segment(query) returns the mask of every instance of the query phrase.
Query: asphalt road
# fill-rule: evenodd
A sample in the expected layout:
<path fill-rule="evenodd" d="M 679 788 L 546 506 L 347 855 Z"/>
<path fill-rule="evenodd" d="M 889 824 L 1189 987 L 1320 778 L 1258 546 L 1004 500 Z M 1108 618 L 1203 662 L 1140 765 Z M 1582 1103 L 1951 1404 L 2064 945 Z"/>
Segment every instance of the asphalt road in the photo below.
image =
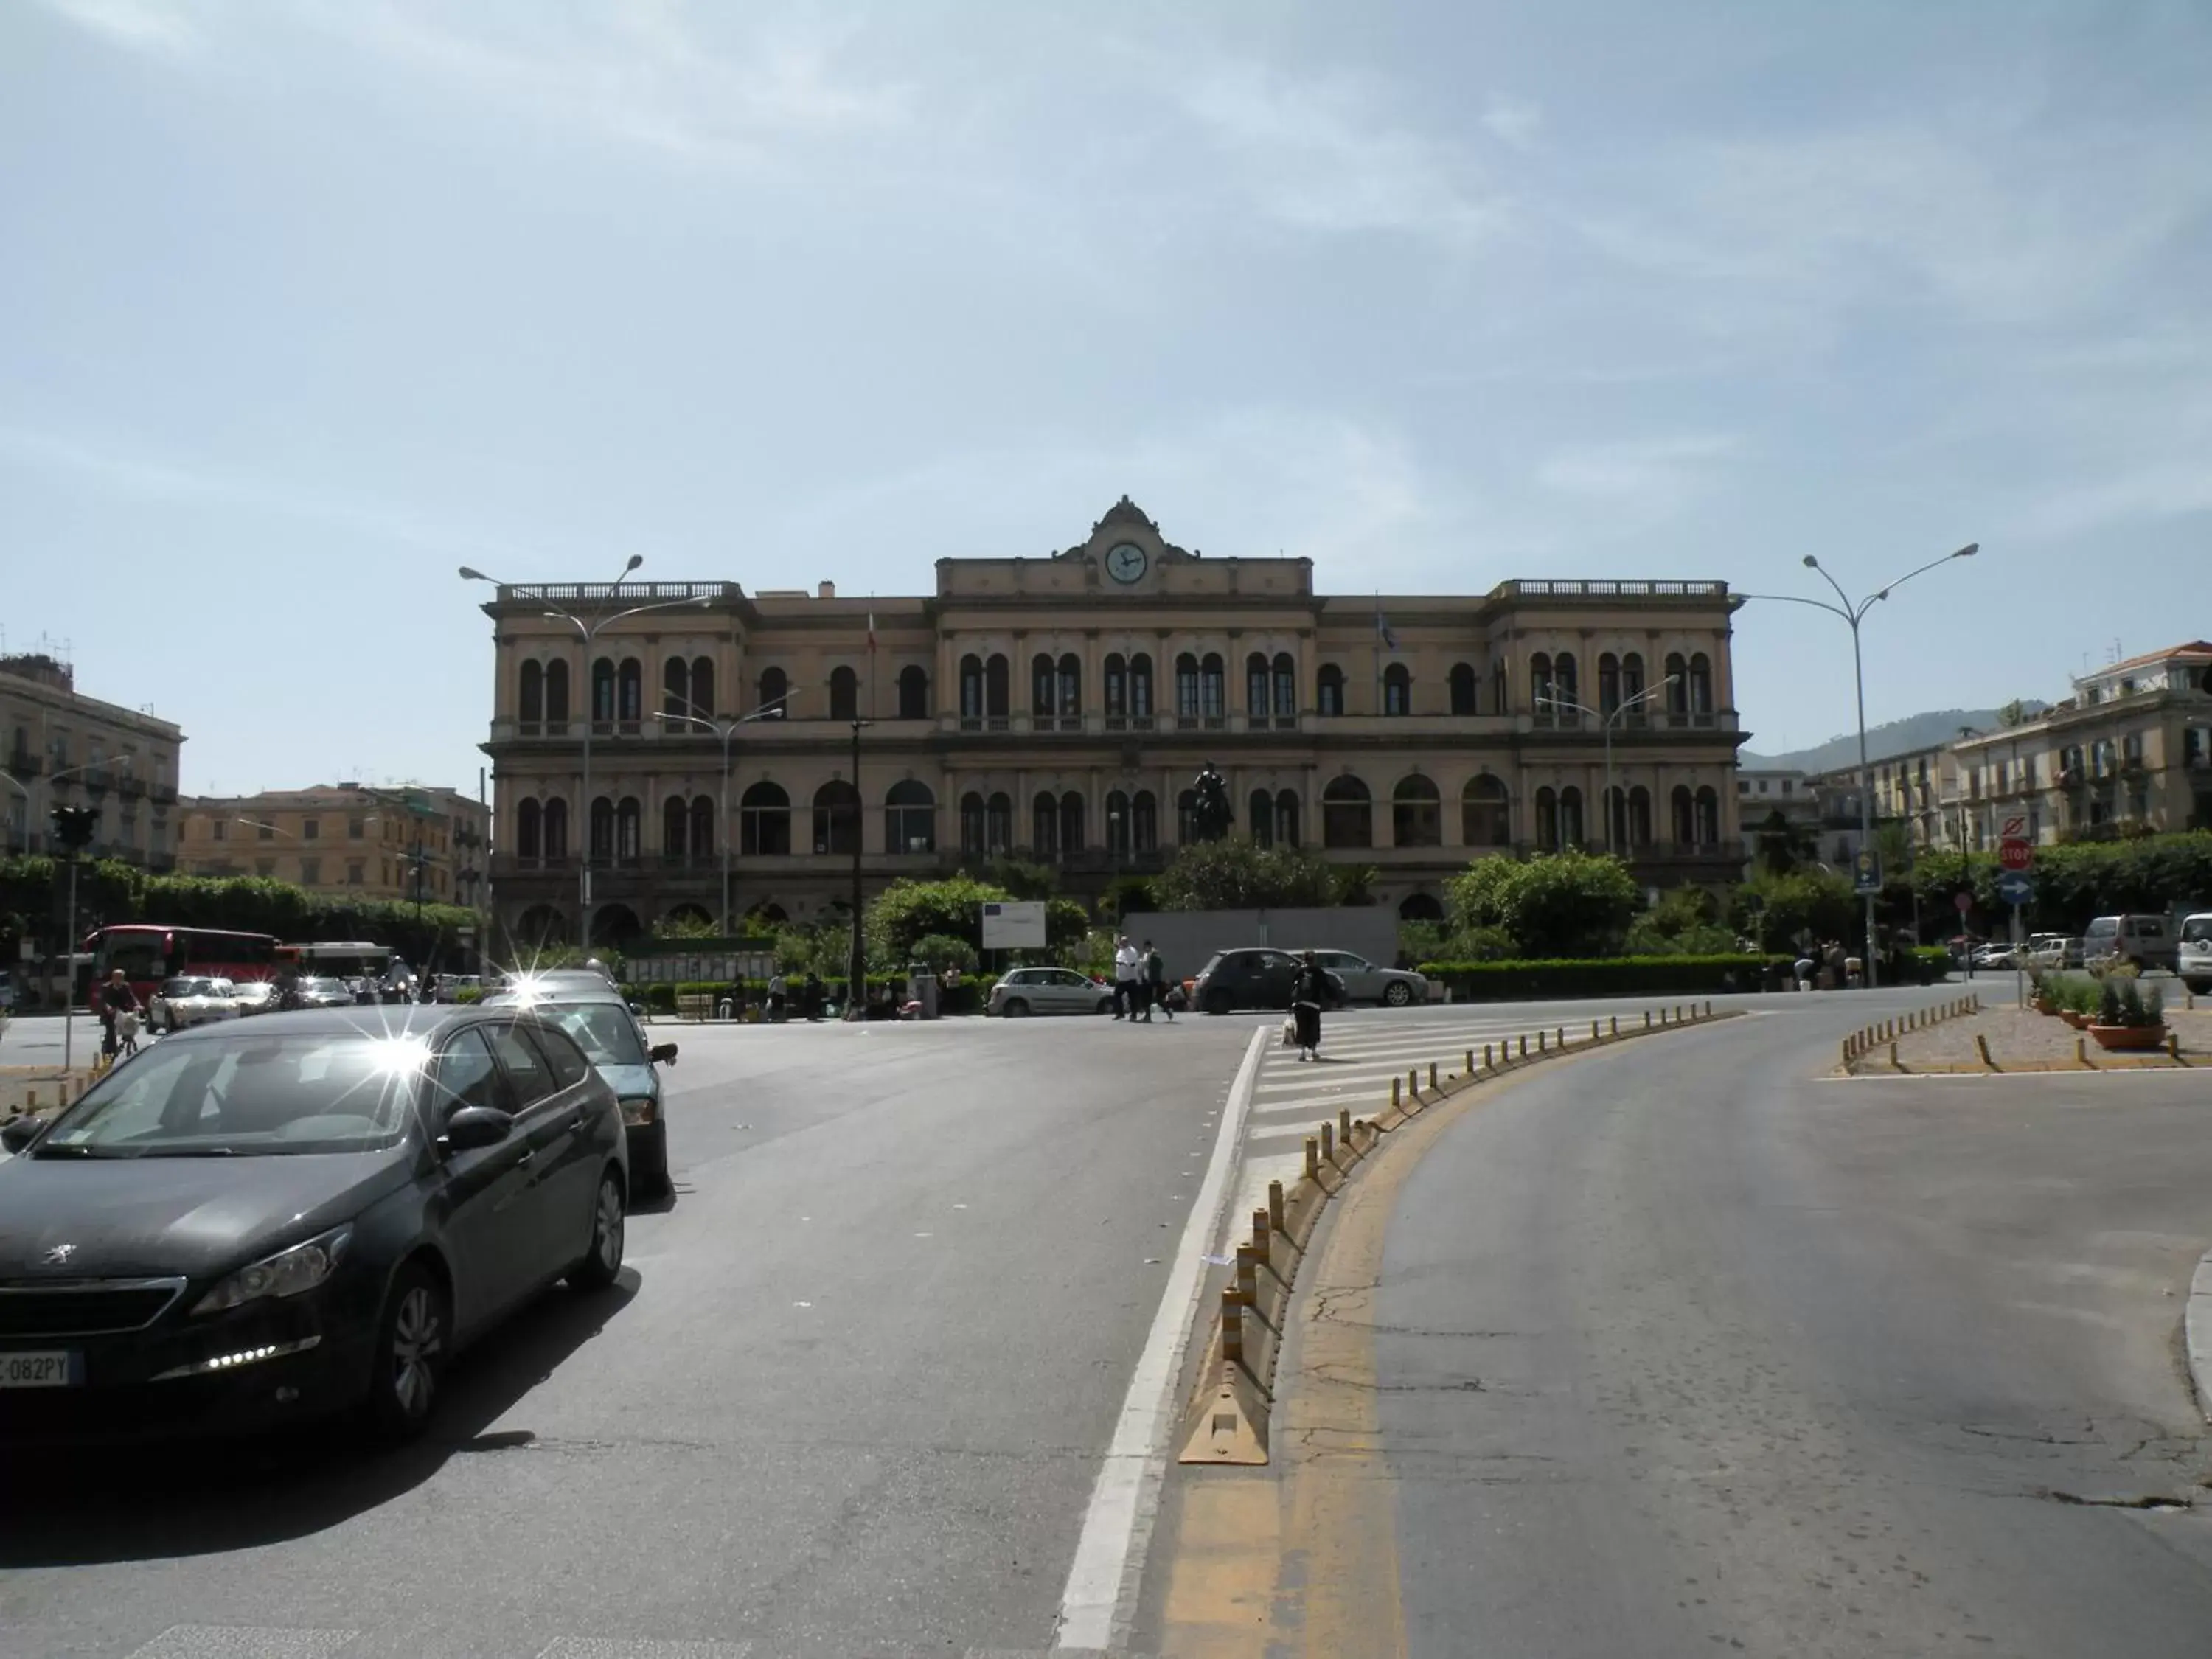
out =
<path fill-rule="evenodd" d="M 2212 1636 L 2212 1515 L 2203 1510 L 2209 1447 L 2173 1350 L 2191 1269 L 2212 1231 L 2212 1101 L 2200 1076 L 1815 1081 L 1859 1007 L 1821 998 L 1796 1010 L 1601 1053 L 1530 1077 L 1451 1123 L 1407 1178 L 1389 1224 L 1373 1321 L 1375 1474 L 1391 1484 L 1405 1650 L 1420 1656 L 1934 1655 L 2078 1656 L 2205 1652 Z"/>

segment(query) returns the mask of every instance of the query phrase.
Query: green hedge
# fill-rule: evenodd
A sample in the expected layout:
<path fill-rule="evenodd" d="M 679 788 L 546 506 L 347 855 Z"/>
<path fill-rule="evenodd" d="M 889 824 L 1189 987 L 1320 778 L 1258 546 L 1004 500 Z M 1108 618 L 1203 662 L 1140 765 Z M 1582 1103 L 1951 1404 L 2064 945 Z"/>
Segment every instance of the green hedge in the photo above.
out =
<path fill-rule="evenodd" d="M 1419 970 L 1432 981 L 1443 983 L 1456 1000 L 1495 1000 L 1646 994 L 1705 994 L 1783 988 L 1791 973 L 1792 956 L 1729 953 L 1696 956 L 1635 956 L 1603 958 L 1423 963 Z M 1936 982 L 1949 969 L 1948 952 L 1941 947 L 1919 947 L 1887 963 L 1889 979 L 1909 978 L 1922 983 Z"/>

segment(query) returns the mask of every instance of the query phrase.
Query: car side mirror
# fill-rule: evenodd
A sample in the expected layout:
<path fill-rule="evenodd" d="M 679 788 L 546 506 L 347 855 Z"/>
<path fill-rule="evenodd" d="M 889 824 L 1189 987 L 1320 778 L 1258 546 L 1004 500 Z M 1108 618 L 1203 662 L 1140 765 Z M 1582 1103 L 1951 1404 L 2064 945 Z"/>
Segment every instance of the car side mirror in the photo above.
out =
<path fill-rule="evenodd" d="M 678 1054 L 678 1045 L 674 1042 L 666 1042 L 653 1046 L 649 1052 L 649 1060 L 651 1064 L 674 1066 Z"/>
<path fill-rule="evenodd" d="M 495 1108 L 482 1106 L 464 1106 L 455 1110 L 447 1120 L 445 1133 L 438 1139 L 441 1147 L 450 1152 L 467 1151 L 496 1145 L 508 1138 L 514 1122 L 511 1115 Z"/>
<path fill-rule="evenodd" d="M 633 1015 L 641 1018 L 645 1018 L 648 1012 L 645 1005 L 634 1001 L 628 1004 L 629 1010 Z"/>
<path fill-rule="evenodd" d="M 0 1127 L 0 1148 L 11 1155 L 21 1153 L 27 1148 L 46 1126 L 46 1117 L 22 1115 L 11 1119 Z"/>

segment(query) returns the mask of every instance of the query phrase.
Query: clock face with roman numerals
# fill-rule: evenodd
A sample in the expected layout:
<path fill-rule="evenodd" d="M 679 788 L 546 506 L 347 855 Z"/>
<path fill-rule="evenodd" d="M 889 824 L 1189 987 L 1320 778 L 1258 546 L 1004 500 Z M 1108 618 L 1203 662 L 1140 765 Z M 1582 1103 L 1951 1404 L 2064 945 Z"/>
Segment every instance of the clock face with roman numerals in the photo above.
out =
<path fill-rule="evenodd" d="M 1105 555 L 1104 569 L 1113 580 L 1124 584 L 1134 583 L 1144 576 L 1148 568 L 1149 556 L 1142 548 L 1133 544 L 1123 543 L 1114 547 Z"/>

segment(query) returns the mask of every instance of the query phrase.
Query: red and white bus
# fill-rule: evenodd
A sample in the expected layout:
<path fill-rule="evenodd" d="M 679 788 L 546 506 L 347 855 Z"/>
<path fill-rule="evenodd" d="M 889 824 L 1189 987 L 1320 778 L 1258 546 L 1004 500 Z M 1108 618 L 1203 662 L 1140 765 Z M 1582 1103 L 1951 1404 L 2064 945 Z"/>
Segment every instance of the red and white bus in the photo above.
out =
<path fill-rule="evenodd" d="M 277 940 L 272 936 L 250 933 L 150 924 L 120 924 L 102 927 L 87 939 L 87 948 L 94 952 L 93 979 L 95 985 L 105 983 L 112 969 L 121 968 L 143 1005 L 167 978 L 180 975 L 220 977 L 239 981 L 273 978 L 279 964 Z"/>

